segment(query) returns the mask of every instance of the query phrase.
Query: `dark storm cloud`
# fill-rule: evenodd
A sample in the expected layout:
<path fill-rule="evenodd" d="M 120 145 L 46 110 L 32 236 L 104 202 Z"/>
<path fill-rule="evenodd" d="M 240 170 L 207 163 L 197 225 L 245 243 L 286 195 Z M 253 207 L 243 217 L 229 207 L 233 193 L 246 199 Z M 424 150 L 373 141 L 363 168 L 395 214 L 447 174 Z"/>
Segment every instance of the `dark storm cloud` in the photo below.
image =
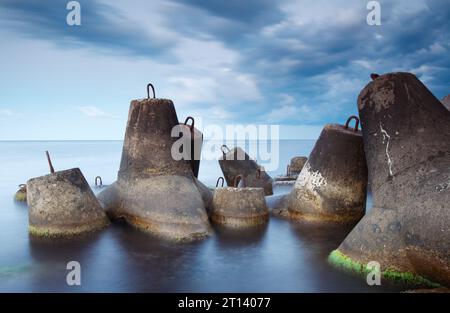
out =
<path fill-rule="evenodd" d="M 254 73 L 260 78 L 260 87 L 266 91 L 267 110 L 274 109 L 278 93 L 288 93 L 299 101 L 294 104 L 300 108 L 301 102 L 317 111 L 323 111 L 333 118 L 343 119 L 347 115 L 355 110 L 355 101 L 360 89 L 369 81 L 369 75 L 372 71 L 381 73 L 400 70 L 413 72 L 427 84 L 439 98 L 450 93 L 450 63 L 449 52 L 450 6 L 447 0 L 409 1 L 381 1 L 382 15 L 382 26 L 370 26 L 366 24 L 367 1 L 323 1 L 323 8 L 313 13 L 319 21 L 309 21 L 307 14 L 302 15 L 302 9 L 308 10 L 308 1 L 300 1 L 297 12 L 284 11 L 279 8 L 288 2 L 280 1 L 238 1 L 246 4 L 238 11 L 236 2 L 216 1 L 178 1 L 201 11 L 187 17 L 179 31 L 198 28 L 202 30 L 192 34 L 207 35 L 226 44 L 234 49 L 238 49 L 242 58 L 240 66 L 243 70 Z M 310 114 L 304 119 L 296 117 L 292 119 L 315 122 L 324 117 L 319 114 Z M 340 93 L 332 91 L 335 87 L 338 92 L 341 85 L 345 87 Z M 329 18 L 320 19 L 321 14 Z M 211 19 L 212 15 L 220 20 Z M 177 28 L 175 22 L 172 27 Z"/>

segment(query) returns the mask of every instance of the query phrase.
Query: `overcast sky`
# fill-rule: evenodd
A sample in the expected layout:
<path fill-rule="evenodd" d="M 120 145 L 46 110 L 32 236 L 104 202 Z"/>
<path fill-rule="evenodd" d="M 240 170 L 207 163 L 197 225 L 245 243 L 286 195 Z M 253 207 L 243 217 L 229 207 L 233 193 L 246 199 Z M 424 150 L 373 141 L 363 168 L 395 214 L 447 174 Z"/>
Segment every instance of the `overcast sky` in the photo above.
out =
<path fill-rule="evenodd" d="M 348 116 L 357 113 L 356 100 L 360 91 L 369 81 L 371 72 L 409 71 L 415 73 L 439 99 L 450 93 L 450 0 L 381 0 L 382 26 L 369 26 L 366 22 L 366 0 L 277 0 L 185 0 L 119 1 L 81 0 L 81 26 L 67 26 L 66 21 L 66 0 L 0 0 L 0 140 L 77 139 L 123 139 L 129 104 L 132 99 L 146 97 L 146 82 L 154 82 L 157 96 L 174 100 L 180 122 L 188 115 L 203 119 L 203 124 L 281 124 L 283 137 L 300 138 L 315 138 L 325 123 L 344 123 Z"/>

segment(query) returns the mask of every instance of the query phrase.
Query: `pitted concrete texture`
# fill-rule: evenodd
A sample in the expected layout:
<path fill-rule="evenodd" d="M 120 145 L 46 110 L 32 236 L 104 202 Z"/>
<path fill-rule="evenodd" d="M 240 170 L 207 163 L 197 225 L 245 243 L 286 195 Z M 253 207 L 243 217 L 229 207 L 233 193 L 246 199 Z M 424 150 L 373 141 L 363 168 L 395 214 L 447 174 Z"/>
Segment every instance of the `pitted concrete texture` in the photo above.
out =
<path fill-rule="evenodd" d="M 300 173 L 290 194 L 288 202 L 288 207 L 291 218 L 297 220 L 305 220 L 313 222 L 355 223 L 364 215 L 367 191 L 367 169 L 361 132 L 335 124 L 328 124 L 324 128 L 308 160 Z"/>
<path fill-rule="evenodd" d="M 261 188 L 237 188 L 227 187 L 225 188 L 217 188 L 214 193 L 213 200 L 213 211 L 211 217 L 214 222 L 232 227 L 247 227 L 260 225 L 265 223 L 268 221 L 269 211 L 266 205 L 263 189 Z"/>
<path fill-rule="evenodd" d="M 358 224 L 339 247 L 338 251 L 353 261 L 364 264 L 373 261 L 379 262 L 382 268 L 420 276 L 432 281 L 450 287 L 450 117 L 450 113 L 414 75 L 407 73 L 391 73 L 382 76 L 367 85 L 360 94 L 358 102 L 363 130 L 364 144 L 373 196 L 373 208 Z"/>
<path fill-rule="evenodd" d="M 15 193 L 14 198 L 16 201 L 25 202 L 27 201 L 27 190 L 26 185 L 21 185 L 20 189 Z"/>
<path fill-rule="evenodd" d="M 123 218 L 129 223 L 144 231 L 169 239 L 180 240 L 191 240 L 206 237 L 211 231 L 206 209 L 211 206 L 212 198 L 211 191 L 194 177 L 191 166 L 191 162 L 182 158 L 178 159 L 172 155 L 172 149 L 178 139 L 172 136 L 172 130 L 179 131 L 180 127 L 174 106 L 172 101 L 163 99 L 146 99 L 131 101 L 129 116 L 125 136 L 122 158 L 117 181 L 98 195 L 99 199 L 109 216 L 113 218 Z"/>
<path fill-rule="evenodd" d="M 245 177 L 247 187 L 260 187 L 264 189 L 264 195 L 273 195 L 272 178 L 264 171 L 260 171 L 260 175 L 258 172 L 259 166 L 245 151 L 238 147 L 231 149 L 231 150 L 219 159 L 219 164 L 223 173 L 228 186 L 234 186 L 235 177 L 241 175 Z"/>
<path fill-rule="evenodd" d="M 134 100 L 131 102 L 118 177 L 124 179 L 146 178 L 161 175 L 192 175 L 192 171 L 189 162 L 185 160 L 176 160 L 172 157 L 172 153 L 171 149 L 177 138 L 171 136 L 172 129 L 179 124 L 174 105 L 171 100 L 163 99 L 145 99 L 141 100 Z"/>
<path fill-rule="evenodd" d="M 27 198 L 29 209 L 29 230 L 32 235 L 41 236 L 66 236 L 75 235 L 99 229 L 107 225 L 109 222 L 104 212 L 80 170 L 75 168 L 31 179 L 27 182 Z"/>
<path fill-rule="evenodd" d="M 302 156 L 298 156 L 300 157 L 295 157 L 291 159 L 289 167 L 291 175 L 298 175 L 301 171 L 306 163 L 308 159 L 309 158 Z"/>
<path fill-rule="evenodd" d="M 211 230 L 201 195 L 191 178 L 180 176 L 158 176 L 147 179 L 142 179 L 132 182 L 119 180 L 113 185 L 111 190 L 100 193 L 99 198 L 104 207 L 112 218 L 123 218 L 129 223 L 144 231 L 169 239 L 182 240 L 190 240 L 204 237 L 210 234 Z"/>

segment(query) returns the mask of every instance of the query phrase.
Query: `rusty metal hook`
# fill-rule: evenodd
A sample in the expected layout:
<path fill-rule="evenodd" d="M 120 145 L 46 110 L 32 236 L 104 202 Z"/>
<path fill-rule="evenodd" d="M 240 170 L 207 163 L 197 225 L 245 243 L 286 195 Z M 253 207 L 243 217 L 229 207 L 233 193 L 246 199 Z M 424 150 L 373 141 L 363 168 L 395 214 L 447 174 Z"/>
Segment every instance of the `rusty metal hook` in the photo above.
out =
<path fill-rule="evenodd" d="M 191 127 L 190 125 L 190 130 L 193 131 L 194 129 L 194 124 L 195 122 L 193 117 L 192 116 L 188 116 L 185 121 L 184 124 L 184 125 L 188 125 L 187 124 L 190 119 L 192 122 Z"/>
<path fill-rule="evenodd" d="M 231 151 L 226 145 L 222 145 L 221 148 L 221 150 L 224 155 L 229 152 Z M 228 151 L 226 153 L 224 150 L 225 147 Z"/>
<path fill-rule="evenodd" d="M 345 125 L 345 129 L 348 129 L 349 128 L 349 124 L 351 121 L 351 120 L 355 119 L 355 124 L 354 131 L 356 132 L 358 131 L 359 123 L 359 119 L 358 117 L 353 115 L 354 116 L 350 116 L 347 121 Z"/>
<path fill-rule="evenodd" d="M 216 185 L 216 189 L 219 185 L 219 181 L 221 181 L 221 187 L 224 187 L 224 178 L 223 177 L 219 177 L 217 180 Z"/>
<path fill-rule="evenodd" d="M 101 186 L 103 186 L 102 182 L 102 178 L 100 176 L 96 176 L 95 179 L 95 186 L 103 187 Z M 99 180 L 99 184 L 98 182 Z"/>
<path fill-rule="evenodd" d="M 261 169 L 259 166 L 256 171 L 256 179 L 261 179 Z"/>
<path fill-rule="evenodd" d="M 49 165 L 50 171 L 51 174 L 52 172 L 52 175 L 55 171 L 51 161 L 50 156 L 48 151 L 46 151 L 47 160 Z"/>
<path fill-rule="evenodd" d="M 234 187 L 237 188 L 239 183 L 240 183 L 241 180 L 243 183 L 244 189 L 247 185 L 246 180 L 244 176 L 242 175 L 237 175 L 236 177 L 235 175 L 234 182 Z M 239 181 L 238 179 L 239 177 Z"/>
<path fill-rule="evenodd" d="M 148 85 L 147 83 L 147 98 L 150 99 L 150 88 L 148 87 L 151 87 L 153 94 L 153 100 L 155 97 L 155 89 L 153 85 L 154 84 L 149 83 Z"/>

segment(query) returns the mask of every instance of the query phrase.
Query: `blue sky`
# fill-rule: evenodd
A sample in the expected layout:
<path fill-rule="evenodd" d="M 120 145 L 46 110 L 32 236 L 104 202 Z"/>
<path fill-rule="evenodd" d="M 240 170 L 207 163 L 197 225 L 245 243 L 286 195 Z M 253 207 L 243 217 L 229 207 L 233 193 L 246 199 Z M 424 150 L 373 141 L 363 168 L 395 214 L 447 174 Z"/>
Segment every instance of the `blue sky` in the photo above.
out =
<path fill-rule="evenodd" d="M 291 0 L 287 1 L 249 0 L 157 0 L 151 1 L 81 0 L 81 26 L 68 27 L 66 23 L 66 0 L 0 0 L 0 140 L 123 139 L 130 100 L 146 97 L 146 82 L 155 83 L 157 96 L 174 100 L 180 121 L 189 115 L 202 119 L 204 124 L 280 124 L 282 138 L 315 138 L 325 123 L 343 123 L 348 116 L 356 113 L 356 99 L 361 89 L 368 83 L 371 72 L 409 71 L 415 73 L 439 99 L 450 93 L 450 4 L 448 0 L 381 0 L 382 26 L 369 26 L 366 22 L 366 0 Z"/>

